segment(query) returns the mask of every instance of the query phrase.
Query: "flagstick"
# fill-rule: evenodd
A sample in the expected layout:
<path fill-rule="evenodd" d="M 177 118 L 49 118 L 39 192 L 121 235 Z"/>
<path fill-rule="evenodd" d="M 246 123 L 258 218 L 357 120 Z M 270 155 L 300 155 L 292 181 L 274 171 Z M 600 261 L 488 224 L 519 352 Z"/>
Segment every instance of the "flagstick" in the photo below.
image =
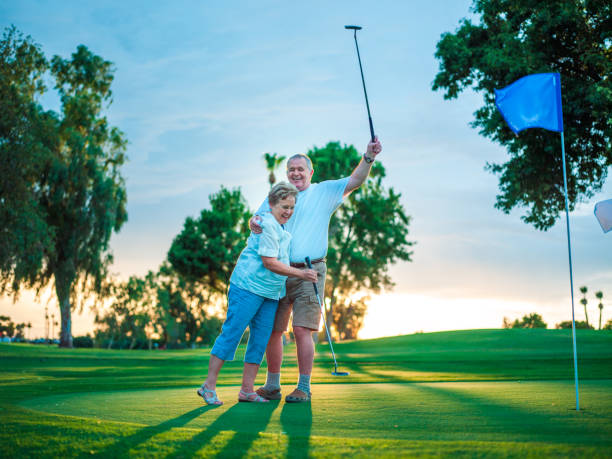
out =
<path fill-rule="evenodd" d="M 576 338 L 575 319 L 574 312 L 573 279 L 572 266 L 571 247 L 570 236 L 569 213 L 566 169 L 564 140 L 564 132 L 561 130 L 562 157 L 564 185 L 566 221 L 567 231 L 568 251 L 571 295 L 572 313 L 572 329 L 573 345 L 574 367 L 575 381 L 576 403 L 576 411 L 579 411 L 579 399 L 578 376 L 577 361 Z"/>

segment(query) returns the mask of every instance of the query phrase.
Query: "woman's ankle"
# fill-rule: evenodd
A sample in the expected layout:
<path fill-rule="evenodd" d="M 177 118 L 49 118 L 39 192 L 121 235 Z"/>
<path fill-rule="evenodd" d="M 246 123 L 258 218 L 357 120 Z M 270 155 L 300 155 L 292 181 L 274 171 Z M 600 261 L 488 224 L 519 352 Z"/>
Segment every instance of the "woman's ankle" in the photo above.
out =
<path fill-rule="evenodd" d="M 206 389 L 209 390 L 216 390 L 216 384 L 212 383 L 211 384 L 208 380 L 204 382 L 201 387 Z"/>

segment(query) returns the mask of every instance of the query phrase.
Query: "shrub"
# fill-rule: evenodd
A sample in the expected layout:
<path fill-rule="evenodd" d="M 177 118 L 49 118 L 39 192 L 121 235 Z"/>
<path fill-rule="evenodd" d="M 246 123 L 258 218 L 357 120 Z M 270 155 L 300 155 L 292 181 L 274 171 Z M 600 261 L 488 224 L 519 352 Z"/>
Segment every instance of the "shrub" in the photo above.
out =
<path fill-rule="evenodd" d="M 575 325 L 576 329 L 595 329 L 591 325 L 586 323 L 586 321 L 575 321 Z M 571 320 L 569 321 L 564 321 L 557 324 L 555 326 L 556 329 L 571 329 L 572 327 L 572 322 Z"/>
<path fill-rule="evenodd" d="M 94 346 L 94 341 L 92 337 L 88 334 L 89 335 L 82 336 L 78 336 L 73 338 L 73 346 L 76 348 L 93 348 Z"/>

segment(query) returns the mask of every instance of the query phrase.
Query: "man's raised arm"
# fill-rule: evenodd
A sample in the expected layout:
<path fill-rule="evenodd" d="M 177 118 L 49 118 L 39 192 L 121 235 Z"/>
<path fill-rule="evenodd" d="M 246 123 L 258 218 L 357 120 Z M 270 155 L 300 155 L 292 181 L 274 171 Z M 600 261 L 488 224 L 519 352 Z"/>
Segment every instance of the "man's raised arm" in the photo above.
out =
<path fill-rule="evenodd" d="M 366 153 L 362 157 L 360 162 L 351 175 L 344 192 L 345 197 L 364 183 L 369 174 L 376 156 L 381 152 L 382 148 L 377 136 L 374 141 L 370 141 L 368 144 Z"/>

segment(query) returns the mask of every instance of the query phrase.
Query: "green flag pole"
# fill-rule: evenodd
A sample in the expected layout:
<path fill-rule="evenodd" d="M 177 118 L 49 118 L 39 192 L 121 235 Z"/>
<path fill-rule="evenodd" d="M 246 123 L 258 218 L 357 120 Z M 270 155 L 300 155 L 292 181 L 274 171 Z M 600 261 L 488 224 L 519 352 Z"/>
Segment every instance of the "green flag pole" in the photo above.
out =
<path fill-rule="evenodd" d="M 564 140 L 564 132 L 561 131 L 562 159 L 564 184 L 565 204 L 568 249 L 571 297 L 572 313 L 572 327 L 573 349 L 574 364 L 575 386 L 576 407 L 576 411 L 579 411 L 579 394 L 578 377 L 577 358 L 576 335 L 575 323 L 573 285 L 573 276 L 571 250 L 570 234 L 569 213 L 566 166 Z"/>

